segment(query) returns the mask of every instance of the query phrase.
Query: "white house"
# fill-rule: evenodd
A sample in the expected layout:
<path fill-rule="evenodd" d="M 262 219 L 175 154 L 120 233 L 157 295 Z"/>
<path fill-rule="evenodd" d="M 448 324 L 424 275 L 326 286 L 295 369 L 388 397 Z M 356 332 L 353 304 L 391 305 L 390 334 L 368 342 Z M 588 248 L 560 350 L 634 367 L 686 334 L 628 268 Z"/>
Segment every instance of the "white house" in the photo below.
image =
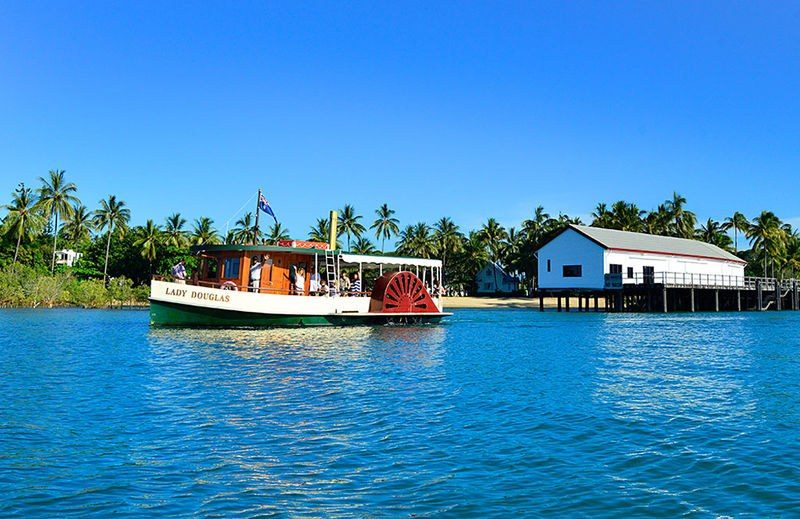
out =
<path fill-rule="evenodd" d="M 490 262 L 476 274 L 477 293 L 480 294 L 512 293 L 518 290 L 520 281 L 517 277 L 511 276 L 505 272 L 501 266 L 494 262 Z"/>
<path fill-rule="evenodd" d="M 72 267 L 76 261 L 82 257 L 82 254 L 74 251 L 70 249 L 64 249 L 56 251 L 55 256 L 55 263 L 59 265 L 65 265 L 69 267 Z"/>
<path fill-rule="evenodd" d="M 744 269 L 746 262 L 719 247 L 701 241 L 652 235 L 576 225 L 571 225 L 538 250 L 538 277 L 540 289 L 591 289 L 618 288 L 623 284 L 645 284 L 649 283 L 694 286 L 744 286 Z"/>

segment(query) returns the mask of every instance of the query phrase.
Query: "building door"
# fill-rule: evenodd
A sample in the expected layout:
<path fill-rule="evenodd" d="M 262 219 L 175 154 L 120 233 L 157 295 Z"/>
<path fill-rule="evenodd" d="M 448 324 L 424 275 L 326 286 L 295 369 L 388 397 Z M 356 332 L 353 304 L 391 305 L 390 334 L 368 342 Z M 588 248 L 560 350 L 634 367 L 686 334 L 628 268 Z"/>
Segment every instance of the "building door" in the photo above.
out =
<path fill-rule="evenodd" d="M 643 283 L 649 285 L 654 283 L 654 267 L 650 266 L 643 266 Z"/>

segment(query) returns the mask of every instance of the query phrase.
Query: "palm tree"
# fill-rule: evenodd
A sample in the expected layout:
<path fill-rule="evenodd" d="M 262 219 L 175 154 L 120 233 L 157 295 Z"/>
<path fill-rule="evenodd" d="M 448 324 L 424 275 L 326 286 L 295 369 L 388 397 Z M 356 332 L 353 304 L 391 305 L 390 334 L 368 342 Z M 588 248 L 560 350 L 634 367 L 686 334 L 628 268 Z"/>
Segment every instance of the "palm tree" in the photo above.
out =
<path fill-rule="evenodd" d="M 30 188 L 26 188 L 22 182 L 12 195 L 12 203 L 3 207 L 8 212 L 0 229 L 3 235 L 8 234 L 17 239 L 12 266 L 12 271 L 15 267 L 21 243 L 23 239 L 30 239 L 39 234 L 42 230 L 45 224 L 45 220 L 41 215 L 36 208 L 36 201 Z"/>
<path fill-rule="evenodd" d="M 399 239 L 396 243 L 396 254 L 414 255 L 414 246 L 413 242 L 414 238 L 414 226 L 410 225 L 406 225 L 398 234 Z"/>
<path fill-rule="evenodd" d="M 342 232 L 347 235 L 347 244 L 348 252 L 350 249 L 350 239 L 352 235 L 358 238 L 364 233 L 366 229 L 358 220 L 363 217 L 355 214 L 354 208 L 350 204 L 346 204 L 341 212 L 340 221 Z"/>
<path fill-rule="evenodd" d="M 55 262 L 55 257 L 59 227 L 59 218 L 71 215 L 73 208 L 73 204 L 79 204 L 78 198 L 72 194 L 77 191 L 76 184 L 64 181 L 65 170 L 49 170 L 49 178 L 40 177 L 39 179 L 42 184 L 38 191 L 39 197 L 38 204 L 41 211 L 49 218 L 54 218 L 53 243 L 53 252 L 51 260 L 51 272 L 54 272 Z"/>
<path fill-rule="evenodd" d="M 134 246 L 141 247 L 140 253 L 143 258 L 147 259 L 150 265 L 150 270 L 152 273 L 152 263 L 156 258 L 158 251 L 158 247 L 162 241 L 161 227 L 154 223 L 152 219 L 148 219 L 144 227 L 140 229 L 140 234 L 134 243 Z"/>
<path fill-rule="evenodd" d="M 388 204 L 384 204 L 375 211 L 378 217 L 371 226 L 370 228 L 375 230 L 375 237 L 381 239 L 381 252 L 385 252 L 385 240 L 389 239 L 393 236 L 398 234 L 399 230 L 399 220 L 393 217 L 395 211 L 389 208 Z"/>
<path fill-rule="evenodd" d="M 414 225 L 408 225 L 397 235 L 400 239 L 397 243 L 397 253 L 410 256 L 414 256 L 424 258 L 429 258 L 434 254 L 436 247 L 433 237 L 430 232 L 430 227 L 422 221 Z"/>
<path fill-rule="evenodd" d="M 255 231 L 253 213 L 248 212 L 236 222 L 236 226 L 233 230 L 232 238 L 234 243 L 243 244 L 257 244 L 263 237 L 263 233 L 260 229 L 257 236 Z"/>
<path fill-rule="evenodd" d="M 641 210 L 635 203 L 628 203 L 623 200 L 620 200 L 612 204 L 611 217 L 610 219 L 611 223 L 610 227 L 614 229 L 633 232 L 641 232 L 644 228 L 643 216 L 645 215 L 645 211 Z"/>
<path fill-rule="evenodd" d="M 462 235 L 459 231 L 459 227 L 448 217 L 442 217 L 434 226 L 434 240 L 438 251 L 442 258 L 442 273 L 445 269 L 448 252 L 456 253 L 460 251 L 462 246 Z M 439 281 L 444 284 L 443 280 Z"/>
<path fill-rule="evenodd" d="M 478 237 L 484 244 L 488 248 L 490 259 L 493 263 L 497 264 L 500 259 L 502 249 L 505 241 L 509 237 L 507 232 L 494 218 L 490 218 L 478 232 Z M 493 268 L 495 283 L 495 287 L 497 287 L 497 269 Z"/>
<path fill-rule="evenodd" d="M 267 234 L 266 243 L 270 245 L 277 245 L 278 241 L 286 240 L 290 239 L 289 230 L 282 227 L 281 223 L 276 222 L 270 226 L 268 236 Z"/>
<path fill-rule="evenodd" d="M 767 262 L 769 257 L 775 258 L 781 254 L 785 247 L 785 234 L 781 226 L 780 219 L 773 213 L 769 211 L 763 211 L 760 215 L 755 218 L 745 233 L 752 243 L 753 250 L 760 249 L 763 256 L 763 261 L 764 277 L 767 277 Z"/>
<path fill-rule="evenodd" d="M 740 212 L 736 212 L 730 217 L 725 218 L 725 222 L 723 225 L 723 230 L 734 229 L 734 244 L 735 252 L 738 252 L 738 233 L 747 231 L 750 225 L 748 220 L 745 215 Z"/>
<path fill-rule="evenodd" d="M 95 229 L 91 213 L 83 204 L 78 204 L 73 207 L 72 213 L 65 221 L 62 230 L 66 238 L 74 243 L 78 243 L 91 237 L 91 232 Z"/>
<path fill-rule="evenodd" d="M 187 221 L 186 219 L 181 217 L 180 213 L 174 213 L 166 218 L 166 226 L 163 235 L 165 245 L 176 247 L 184 247 L 187 243 L 187 239 L 186 232 L 183 228 Z"/>
<path fill-rule="evenodd" d="M 376 253 L 376 248 L 368 238 L 362 236 L 358 238 L 355 242 L 353 246 L 352 252 L 356 254 L 361 254 L 368 255 Z"/>
<path fill-rule="evenodd" d="M 655 211 L 652 211 L 648 213 L 644 220 L 644 231 L 649 234 L 660 235 L 664 236 L 669 235 L 672 216 L 667 208 L 666 204 L 660 204 Z"/>
<path fill-rule="evenodd" d="M 613 224 L 613 213 L 607 209 L 606 203 L 598 203 L 594 211 L 591 215 L 593 219 L 591 225 L 591 226 L 595 227 L 606 228 L 610 228 Z"/>
<path fill-rule="evenodd" d="M 310 241 L 324 242 L 328 242 L 330 235 L 330 223 L 328 219 L 324 218 L 318 218 L 316 225 L 311 227 L 308 236 Z"/>
<path fill-rule="evenodd" d="M 123 233 L 130 218 L 130 210 L 125 207 L 125 202 L 121 200 L 118 201 L 115 195 L 109 195 L 108 199 L 100 201 L 101 208 L 94 213 L 94 226 L 100 231 L 107 227 L 107 244 L 105 256 L 104 271 L 104 280 L 108 279 L 107 273 L 108 261 L 110 249 L 111 237 L 115 227 L 117 227 L 118 232 Z"/>
<path fill-rule="evenodd" d="M 672 216 L 673 232 L 673 236 L 692 239 L 697 220 L 695 214 L 684 209 L 687 200 L 675 191 L 672 199 L 667 201 L 666 206 Z"/>
<path fill-rule="evenodd" d="M 709 218 L 706 223 L 699 228 L 696 233 L 696 238 L 703 241 L 717 246 L 723 249 L 729 249 L 732 242 L 731 238 L 724 232 L 723 225 L 710 218 Z"/>
<path fill-rule="evenodd" d="M 199 245 L 216 244 L 220 242 L 220 237 L 217 231 L 213 226 L 213 220 L 208 217 L 201 217 L 195 220 L 190 240 L 193 245 Z"/>

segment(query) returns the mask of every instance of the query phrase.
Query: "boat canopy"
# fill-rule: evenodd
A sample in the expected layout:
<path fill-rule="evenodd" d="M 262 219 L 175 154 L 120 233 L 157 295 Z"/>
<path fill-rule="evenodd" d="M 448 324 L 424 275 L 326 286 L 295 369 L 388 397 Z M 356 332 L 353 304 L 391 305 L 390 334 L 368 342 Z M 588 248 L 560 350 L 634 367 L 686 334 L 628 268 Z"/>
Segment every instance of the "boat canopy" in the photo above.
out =
<path fill-rule="evenodd" d="M 340 258 L 343 263 L 381 266 L 382 265 L 405 265 L 430 268 L 441 268 L 443 261 L 436 259 L 430 259 L 384 256 L 363 255 L 342 253 Z"/>

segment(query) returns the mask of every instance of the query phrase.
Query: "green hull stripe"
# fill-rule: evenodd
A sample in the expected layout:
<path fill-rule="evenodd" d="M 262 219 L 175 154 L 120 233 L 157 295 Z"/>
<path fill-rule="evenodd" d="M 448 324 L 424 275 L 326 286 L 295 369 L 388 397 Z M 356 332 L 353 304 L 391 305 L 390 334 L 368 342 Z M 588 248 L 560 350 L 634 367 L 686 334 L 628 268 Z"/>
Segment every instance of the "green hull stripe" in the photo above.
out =
<path fill-rule="evenodd" d="M 352 314 L 342 315 L 291 315 L 265 314 L 216 309 L 156 301 L 151 300 L 150 309 L 150 321 L 152 325 L 171 326 L 215 327 L 288 327 L 321 326 L 367 325 L 382 324 L 400 320 L 391 316 L 360 316 Z M 411 320 L 415 322 L 434 323 L 441 321 L 441 316 L 429 317 L 422 315 Z"/>

